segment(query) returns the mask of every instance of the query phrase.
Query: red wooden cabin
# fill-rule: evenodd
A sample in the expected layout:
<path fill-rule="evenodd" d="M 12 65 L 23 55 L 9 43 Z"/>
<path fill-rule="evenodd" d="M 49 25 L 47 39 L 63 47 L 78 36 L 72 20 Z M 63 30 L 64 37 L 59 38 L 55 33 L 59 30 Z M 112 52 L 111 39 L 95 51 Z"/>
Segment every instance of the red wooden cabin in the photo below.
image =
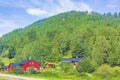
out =
<path fill-rule="evenodd" d="M 20 63 L 23 73 L 24 72 L 30 68 L 34 68 L 36 70 L 40 70 L 40 66 L 41 67 L 39 63 L 32 59 L 28 60 L 25 60 Z"/>
<path fill-rule="evenodd" d="M 40 70 L 40 64 L 34 60 L 32 59 L 28 59 L 30 60 L 25 60 L 21 62 L 17 63 L 13 63 L 9 64 L 8 69 L 9 72 L 11 72 L 15 69 L 13 68 L 20 66 L 23 72 L 24 72 L 30 68 L 34 68 L 36 70 Z"/>
<path fill-rule="evenodd" d="M 4 67 L 0 68 L 0 71 L 3 72 L 8 72 L 8 66 L 2 66 Z"/>
<path fill-rule="evenodd" d="M 8 71 L 11 72 L 15 69 L 13 68 L 20 66 L 21 68 L 20 63 L 10 63 L 8 67 Z"/>

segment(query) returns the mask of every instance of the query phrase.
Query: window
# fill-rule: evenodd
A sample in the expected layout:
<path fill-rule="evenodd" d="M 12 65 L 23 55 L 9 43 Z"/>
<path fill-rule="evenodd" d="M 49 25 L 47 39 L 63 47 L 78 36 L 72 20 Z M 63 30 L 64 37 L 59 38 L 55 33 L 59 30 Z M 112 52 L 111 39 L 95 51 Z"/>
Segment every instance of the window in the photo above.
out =
<path fill-rule="evenodd" d="M 36 70 L 37 70 L 37 68 L 33 68 Z"/>

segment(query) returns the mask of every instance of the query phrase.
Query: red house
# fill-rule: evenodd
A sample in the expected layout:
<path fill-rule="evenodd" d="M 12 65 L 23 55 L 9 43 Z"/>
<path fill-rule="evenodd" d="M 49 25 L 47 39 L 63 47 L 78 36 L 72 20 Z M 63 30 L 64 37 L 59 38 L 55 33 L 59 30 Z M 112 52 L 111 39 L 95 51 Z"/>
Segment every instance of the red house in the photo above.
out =
<path fill-rule="evenodd" d="M 20 66 L 21 68 L 20 63 L 10 63 L 8 67 L 8 71 L 11 72 L 12 72 L 14 68 Z"/>
<path fill-rule="evenodd" d="M 20 63 L 23 73 L 24 72 L 30 68 L 34 68 L 36 70 L 40 70 L 40 64 L 34 60 L 32 59 L 28 60 L 25 60 Z"/>
<path fill-rule="evenodd" d="M 34 68 L 36 70 L 40 70 L 40 66 L 41 67 L 39 63 L 32 59 L 28 59 L 30 60 L 25 60 L 21 62 L 17 63 L 13 63 L 9 64 L 8 69 L 9 72 L 11 72 L 15 69 L 13 68 L 20 66 L 23 72 L 24 72 L 30 68 Z"/>
<path fill-rule="evenodd" d="M 4 67 L 0 68 L 0 71 L 3 72 L 8 72 L 8 66 L 2 66 Z"/>

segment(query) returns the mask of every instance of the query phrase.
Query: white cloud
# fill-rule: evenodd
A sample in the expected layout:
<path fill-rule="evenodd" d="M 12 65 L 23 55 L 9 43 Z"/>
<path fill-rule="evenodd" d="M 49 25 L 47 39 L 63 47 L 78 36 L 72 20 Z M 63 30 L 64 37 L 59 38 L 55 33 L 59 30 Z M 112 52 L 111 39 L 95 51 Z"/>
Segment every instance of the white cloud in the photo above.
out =
<path fill-rule="evenodd" d="M 84 11 L 88 11 L 89 12 L 93 11 L 91 7 L 86 4 L 82 2 L 78 4 L 80 5 L 77 7 L 81 8 L 78 10 Z"/>
<path fill-rule="evenodd" d="M 39 9 L 40 8 L 31 8 L 26 10 L 28 14 L 36 16 L 41 16 L 47 14 L 47 11 Z"/>
<path fill-rule="evenodd" d="M 81 2 L 74 2 L 71 0 L 58 0 L 58 4 L 60 5 L 55 5 L 51 6 L 51 10 L 53 7 L 54 13 L 59 13 L 73 10 L 80 11 L 86 11 L 90 12 L 93 11 L 91 7 L 85 3 Z"/>
<path fill-rule="evenodd" d="M 90 12 L 93 11 L 91 7 L 85 3 L 83 2 L 75 2 L 71 0 L 58 0 L 56 5 L 53 1 L 53 3 L 50 3 L 52 4 L 46 7 L 48 7 L 49 15 L 50 16 L 52 16 L 62 12 L 71 11 L 71 10 L 80 11 L 86 11 Z"/>
<path fill-rule="evenodd" d="M 10 20 L 0 19 L 0 36 L 1 36 L 7 32 L 14 30 L 12 29 L 15 28 L 17 25 L 14 21 Z"/>
<path fill-rule="evenodd" d="M 71 0 L 60 0 L 58 1 L 60 5 L 60 8 L 62 8 L 63 12 L 73 10 L 82 11 L 86 11 L 91 12 L 92 10 L 92 8 L 88 5 L 86 3 L 80 2 L 74 2 Z"/>
<path fill-rule="evenodd" d="M 8 28 L 16 26 L 15 22 L 14 22 L 10 20 L 8 20 L 0 19 L 0 28 L 6 27 L 10 27 Z"/>
<path fill-rule="evenodd" d="M 10 18 L 10 14 L 9 16 L 7 15 L 4 16 L 5 18 L 4 20 L 0 19 L 0 35 L 8 32 L 13 30 L 14 29 L 18 29 L 16 28 L 22 27 L 28 25 L 37 20 L 51 16 L 55 15 L 59 13 L 73 10 L 80 11 L 86 11 L 91 12 L 92 10 L 92 9 L 89 5 L 85 3 L 80 1 L 80 0 L 77 1 L 73 0 L 29 0 L 29 3 L 28 0 L 7 0 L 9 1 L 0 0 L 1 5 L 3 6 L 7 6 L 13 8 L 11 7 L 16 7 L 19 9 L 17 10 L 22 9 L 23 9 L 23 14 L 20 15 L 14 14 L 14 10 L 12 15 L 16 15 L 18 17 L 14 17 Z M 24 12 L 24 11 L 28 13 L 26 14 Z M 24 17 L 23 16 L 23 15 L 27 15 Z M 2 16 L 3 15 L 0 15 L 1 18 Z M 0 12 L 3 14 L 5 13 Z M 34 15 L 32 16 L 29 15 Z M 26 18 L 24 19 L 22 18 Z M 12 11 L 11 12 L 12 14 Z M 34 17 L 35 16 L 37 17 Z"/>
<path fill-rule="evenodd" d="M 118 6 L 113 4 L 109 4 L 107 5 L 106 6 L 106 7 L 111 8 L 117 8 Z"/>
<path fill-rule="evenodd" d="M 91 7 L 87 4 L 83 2 L 79 1 L 69 0 L 47 0 L 49 1 L 45 0 L 29 0 L 29 2 L 25 0 L 19 0 L 21 1 L 17 0 L 19 1 L 14 1 L 11 3 L 12 5 L 17 7 L 22 8 L 26 11 L 27 11 L 28 14 L 41 17 L 42 15 L 42 19 L 44 15 L 45 17 L 43 18 L 50 16 L 55 15 L 59 13 L 73 10 L 80 11 L 86 11 L 90 12 L 93 11 Z"/>

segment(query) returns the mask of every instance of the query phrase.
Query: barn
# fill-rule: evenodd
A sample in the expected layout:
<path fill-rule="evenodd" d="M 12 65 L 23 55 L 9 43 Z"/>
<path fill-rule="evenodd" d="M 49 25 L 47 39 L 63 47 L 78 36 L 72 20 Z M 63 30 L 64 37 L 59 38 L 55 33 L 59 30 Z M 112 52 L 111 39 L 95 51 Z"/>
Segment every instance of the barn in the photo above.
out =
<path fill-rule="evenodd" d="M 32 59 L 28 59 L 30 60 L 25 60 L 21 62 L 20 61 L 20 65 L 21 67 L 23 72 L 24 72 L 30 68 L 34 68 L 36 70 L 40 70 L 40 66 L 41 67 L 39 63 Z"/>
<path fill-rule="evenodd" d="M 13 68 L 20 67 L 21 67 L 22 71 L 25 72 L 27 71 L 25 70 L 28 70 L 30 68 L 34 68 L 36 70 L 40 70 L 40 66 L 41 67 L 39 63 L 36 61 L 32 59 L 28 59 L 30 60 L 25 60 L 21 62 L 17 63 L 10 63 L 8 67 L 8 71 L 11 72 L 15 69 Z"/>

